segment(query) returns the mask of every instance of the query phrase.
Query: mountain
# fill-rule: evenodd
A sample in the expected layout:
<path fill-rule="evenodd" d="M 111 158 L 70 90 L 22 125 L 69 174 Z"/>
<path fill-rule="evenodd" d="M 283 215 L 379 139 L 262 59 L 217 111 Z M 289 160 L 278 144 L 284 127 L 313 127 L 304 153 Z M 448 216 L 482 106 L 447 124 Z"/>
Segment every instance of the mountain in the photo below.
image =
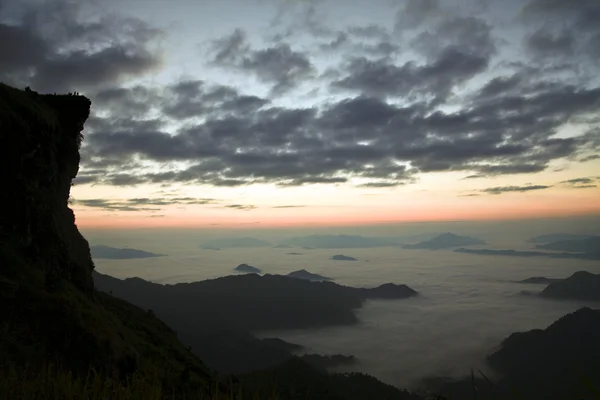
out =
<path fill-rule="evenodd" d="M 247 264 L 241 264 L 234 268 L 234 271 L 244 273 L 255 273 L 260 274 L 261 272 L 261 270 L 260 269 L 253 266 L 251 266 Z"/>
<path fill-rule="evenodd" d="M 96 384 L 106 388 L 106 397 L 116 398 L 116 391 L 127 392 L 131 398 L 140 398 L 142 389 L 152 386 L 160 394 L 160 384 L 173 389 L 176 395 L 182 396 L 193 393 L 209 395 L 217 383 L 214 373 L 178 340 L 174 331 L 148 311 L 106 294 L 95 291 L 91 274 L 94 268 L 89 245 L 76 226 L 73 212 L 68 206 L 71 184 L 78 171 L 83 126 L 90 113 L 91 103 L 86 97 L 75 95 L 41 95 L 33 91 L 22 91 L 0 84 L 0 160 L 2 171 L 11 171 L 0 175 L 0 299 L 0 398 L 21 398 L 20 388 L 27 388 L 28 398 L 48 398 L 40 377 L 44 376 L 52 383 L 53 398 L 85 398 L 72 384 L 94 371 Z M 135 380 L 137 387 L 128 386 Z"/>
<path fill-rule="evenodd" d="M 330 281 L 334 279 L 317 274 L 311 273 L 303 269 L 301 270 L 294 271 L 286 275 L 287 276 L 293 278 L 306 280 L 311 281 Z"/>
<path fill-rule="evenodd" d="M 541 296 L 546 297 L 560 299 L 569 299 L 600 301 L 600 274 L 594 274 L 584 271 L 579 271 L 567 278 L 550 284 L 542 291 Z"/>
<path fill-rule="evenodd" d="M 600 236 L 596 236 L 585 239 L 573 240 L 566 240 L 553 242 L 541 245 L 534 246 L 538 249 L 551 250 L 558 251 L 586 253 L 596 253 L 600 254 Z"/>
<path fill-rule="evenodd" d="M 466 399 L 475 398 L 474 391 L 478 400 L 511 399 L 515 398 L 531 400 L 597 399 L 597 390 L 600 386 L 600 316 L 600 310 L 582 308 L 560 318 L 545 329 L 535 329 L 525 332 L 517 332 L 510 335 L 486 357 L 486 366 L 492 369 L 481 375 L 480 370 L 474 370 L 474 376 L 456 379 L 440 378 L 429 380 L 425 383 L 429 392 L 447 399 Z"/>
<path fill-rule="evenodd" d="M 418 294 L 406 285 L 385 284 L 374 288 L 356 288 L 344 286 L 331 282 L 314 282 L 278 275 L 261 275 L 251 274 L 235 275 L 196 282 L 165 285 L 149 282 L 138 278 L 118 279 L 94 272 L 94 280 L 97 288 L 115 295 L 146 309 L 151 309 L 177 330 L 180 323 L 200 319 L 205 326 L 227 326 L 249 331 L 310 328 L 354 324 L 358 321 L 354 312 L 368 299 L 382 298 L 404 299 Z"/>
<path fill-rule="evenodd" d="M 351 355 L 349 356 L 337 354 L 329 356 L 320 355 L 316 354 L 306 354 L 299 357 L 310 365 L 317 369 L 321 370 L 326 371 L 331 368 L 344 365 L 351 365 L 356 362 L 356 358 Z"/>
<path fill-rule="evenodd" d="M 90 247 L 92 259 L 131 259 L 146 258 L 161 257 L 165 254 L 157 254 L 140 250 L 133 249 L 127 248 L 117 248 L 106 246 L 99 245 L 95 245 Z"/>
<path fill-rule="evenodd" d="M 527 257 L 544 257 L 566 259 L 598 260 L 600 260 L 600 253 L 554 253 L 548 252 L 528 251 L 506 250 L 475 249 L 474 249 L 461 248 L 453 250 L 456 252 L 479 255 L 496 256 L 504 256 Z"/>
<path fill-rule="evenodd" d="M 538 236 L 533 237 L 527 240 L 527 242 L 532 243 L 541 243 L 541 244 L 561 241 L 574 240 L 581 240 L 590 238 L 596 236 L 594 235 L 571 234 L 567 233 L 554 233 L 552 234 L 546 234 Z"/>
<path fill-rule="evenodd" d="M 340 400 L 424 400 L 419 396 L 383 383 L 371 376 L 359 373 L 327 374 L 309 365 L 298 357 L 294 357 L 276 367 L 243 375 L 238 378 L 242 388 L 241 399 L 268 399 L 272 398 L 281 399 Z M 271 396 L 275 390 L 275 397 Z"/>
<path fill-rule="evenodd" d="M 450 233 L 445 233 L 437 236 L 429 240 L 423 241 L 419 243 L 411 245 L 404 245 L 403 248 L 410 249 L 430 249 L 434 250 L 446 248 L 463 246 L 476 245 L 481 245 L 486 243 L 479 239 L 471 237 L 465 236 L 461 236 Z"/>
<path fill-rule="evenodd" d="M 501 343 L 500 349 L 490 355 L 487 360 L 495 370 L 504 376 L 506 381 L 525 399 L 543 399 L 594 398 L 588 388 L 593 387 L 600 387 L 600 331 L 600 310 L 582 308 L 559 319 L 544 330 L 539 329 L 512 334 Z"/>
<path fill-rule="evenodd" d="M 357 259 L 352 257 L 347 256 L 340 254 L 339 254 L 331 257 L 332 260 L 343 261 L 357 261 Z"/>
<path fill-rule="evenodd" d="M 371 237 L 367 237 L 356 235 L 310 235 L 308 236 L 295 237 L 282 241 L 281 244 L 283 245 L 306 248 L 308 247 L 318 249 L 332 249 L 355 248 L 372 248 L 398 245 L 394 241 L 385 238 Z"/>
<path fill-rule="evenodd" d="M 226 248 L 251 248 L 266 247 L 270 247 L 273 245 L 266 241 L 259 239 L 248 237 L 234 237 L 232 238 L 219 238 L 208 241 L 202 245 L 205 248 L 217 248 L 221 249 Z"/>
<path fill-rule="evenodd" d="M 560 281 L 562 281 L 562 279 L 557 278 L 537 277 L 533 277 L 518 281 L 516 282 L 518 283 L 533 284 L 548 284 Z"/>

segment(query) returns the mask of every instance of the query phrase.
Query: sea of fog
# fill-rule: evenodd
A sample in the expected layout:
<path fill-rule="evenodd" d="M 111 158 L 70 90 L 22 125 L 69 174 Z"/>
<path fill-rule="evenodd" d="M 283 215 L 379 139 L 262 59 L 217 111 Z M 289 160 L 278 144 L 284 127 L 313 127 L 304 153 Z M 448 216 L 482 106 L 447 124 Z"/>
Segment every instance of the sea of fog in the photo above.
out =
<path fill-rule="evenodd" d="M 393 301 L 368 301 L 358 313 L 361 323 L 355 326 L 320 329 L 268 332 L 257 332 L 257 336 L 276 337 L 305 346 L 309 352 L 321 354 L 354 354 L 359 362 L 344 370 L 370 373 L 385 382 L 402 387 L 414 387 L 421 379 L 434 376 L 467 376 L 472 368 L 483 368 L 484 357 L 512 332 L 546 327 L 558 318 L 583 306 L 600 307 L 598 303 L 548 300 L 522 293 L 541 291 L 545 285 L 529 285 L 514 282 L 533 276 L 563 278 L 581 269 L 600 274 L 600 262 L 596 261 L 473 255 L 456 253 L 451 250 L 410 250 L 393 247 L 369 249 L 317 250 L 271 248 L 206 250 L 199 246 L 211 236 L 172 231 L 110 231 L 84 232 L 90 243 L 119 247 L 129 247 L 168 255 L 164 257 L 133 260 L 95 260 L 99 272 L 122 278 L 136 276 L 159 283 L 189 282 L 233 274 L 232 269 L 242 262 L 261 268 L 266 273 L 284 274 L 299 269 L 332 277 L 339 284 L 369 287 L 388 282 L 404 283 L 421 293 L 417 298 Z M 490 243 L 479 248 L 512 249 L 530 249 L 531 245 L 524 242 L 526 235 L 500 235 L 492 231 L 477 235 Z M 358 261 L 334 261 L 330 259 L 335 253 L 356 257 Z M 278 235 L 265 236 L 251 235 L 277 243 Z M 303 255 L 286 255 L 290 252 L 301 252 Z"/>

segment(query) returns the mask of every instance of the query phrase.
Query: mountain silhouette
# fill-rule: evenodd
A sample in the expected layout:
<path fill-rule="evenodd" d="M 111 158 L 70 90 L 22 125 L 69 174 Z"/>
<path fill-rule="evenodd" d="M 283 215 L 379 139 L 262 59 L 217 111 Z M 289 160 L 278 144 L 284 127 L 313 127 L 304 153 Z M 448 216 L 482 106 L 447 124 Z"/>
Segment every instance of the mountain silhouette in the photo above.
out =
<path fill-rule="evenodd" d="M 357 261 L 357 259 L 349 256 L 341 255 L 343 254 L 339 254 L 331 257 L 332 260 L 343 261 Z"/>
<path fill-rule="evenodd" d="M 133 249 L 127 248 L 116 248 L 107 246 L 99 245 L 95 245 L 90 247 L 91 253 L 93 259 L 127 259 L 150 258 L 166 256 L 163 254 L 157 254 L 140 250 Z"/>
<path fill-rule="evenodd" d="M 548 250 L 569 252 L 580 253 L 596 253 L 600 254 L 600 236 L 596 236 L 585 239 L 573 240 L 563 240 L 535 246 L 538 249 Z"/>
<path fill-rule="evenodd" d="M 218 248 L 222 249 L 227 248 L 250 248 L 267 247 L 271 247 L 272 244 L 264 240 L 248 237 L 234 237 L 230 238 L 219 238 L 208 241 L 202 245 L 207 248 Z"/>
<path fill-rule="evenodd" d="M 554 233 L 550 234 L 546 234 L 533 237 L 527 240 L 527 242 L 532 243 L 537 243 L 541 244 L 561 241 L 572 240 L 581 240 L 596 236 L 594 235 L 573 234 L 565 233 Z"/>
<path fill-rule="evenodd" d="M 584 271 L 578 271 L 569 277 L 550 284 L 542 291 L 541 296 L 550 298 L 561 299 L 568 299 L 585 300 L 600 301 L 600 274 L 594 274 Z"/>
<path fill-rule="evenodd" d="M 244 273 L 254 273 L 258 274 L 262 272 L 261 271 L 260 269 L 253 266 L 251 266 L 247 264 L 241 264 L 234 268 L 234 271 Z"/>
<path fill-rule="evenodd" d="M 302 269 L 300 270 L 294 271 L 286 275 L 286 276 L 298 279 L 302 279 L 310 281 L 330 281 L 334 279 L 317 274 L 311 273 L 305 270 L 306 269 Z"/>
<path fill-rule="evenodd" d="M 411 245 L 404 245 L 403 248 L 410 249 L 430 249 L 434 250 L 455 247 L 473 245 L 480 245 L 485 244 L 485 242 L 476 238 L 465 236 L 461 236 L 450 233 L 443 233 L 429 240 L 423 241 L 419 243 Z"/>

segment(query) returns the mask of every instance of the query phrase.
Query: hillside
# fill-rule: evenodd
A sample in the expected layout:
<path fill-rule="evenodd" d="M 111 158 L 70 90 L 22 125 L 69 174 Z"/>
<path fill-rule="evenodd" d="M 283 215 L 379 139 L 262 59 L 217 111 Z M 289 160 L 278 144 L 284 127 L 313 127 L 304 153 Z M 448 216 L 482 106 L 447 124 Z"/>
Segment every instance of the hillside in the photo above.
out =
<path fill-rule="evenodd" d="M 489 356 L 489 361 L 493 368 L 502 374 L 512 387 L 517 387 L 524 398 L 564 399 L 569 398 L 595 398 L 589 388 L 600 386 L 600 343 L 597 339 L 600 331 L 600 310 L 592 310 L 588 308 L 582 308 L 559 319 L 544 330 L 539 329 L 512 334 L 502 342 L 500 349 Z"/>
<path fill-rule="evenodd" d="M 153 376 L 153 383 L 171 388 L 175 385 L 177 393 L 206 393 L 214 387 L 214 379 L 211 371 L 179 342 L 174 332 L 150 313 L 114 297 L 95 292 L 91 275 L 94 266 L 88 244 L 76 227 L 73 213 L 67 206 L 72 180 L 78 172 L 81 131 L 90 111 L 90 101 L 82 96 L 40 95 L 31 91 L 22 91 L 0 84 L 0 161 L 3 171 L 12 171 L 0 177 L 0 259 L 0 383 L 0 397 L 17 398 L 10 384 L 10 372 L 23 382 L 52 365 L 76 376 L 86 377 L 92 367 L 102 381 L 110 379 L 123 383 L 132 377 Z"/>
<path fill-rule="evenodd" d="M 414 296 L 418 293 L 405 285 L 385 284 L 375 288 L 356 288 L 344 286 L 331 282 L 318 282 L 278 275 L 241 274 L 195 282 L 170 285 L 157 284 L 137 278 L 130 278 L 122 280 L 95 272 L 94 279 L 98 289 L 115 295 L 144 308 L 151 308 L 166 321 L 174 326 L 201 318 L 204 326 L 228 326 L 250 331 L 281 329 L 295 329 L 354 324 L 358 322 L 355 312 L 368 299 L 401 299 Z"/>
<path fill-rule="evenodd" d="M 594 274 L 584 271 L 578 271 L 566 279 L 551 283 L 542 292 L 540 296 L 557 299 L 571 299 L 589 301 L 600 301 L 600 274 Z"/>

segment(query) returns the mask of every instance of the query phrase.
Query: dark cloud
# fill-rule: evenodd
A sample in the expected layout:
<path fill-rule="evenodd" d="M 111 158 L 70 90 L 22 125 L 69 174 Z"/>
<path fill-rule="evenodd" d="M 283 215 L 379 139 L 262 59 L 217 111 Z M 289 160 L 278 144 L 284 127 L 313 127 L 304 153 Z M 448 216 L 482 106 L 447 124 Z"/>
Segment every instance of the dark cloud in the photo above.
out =
<path fill-rule="evenodd" d="M 596 154 L 595 155 L 591 155 L 583 157 L 578 161 L 582 162 L 586 162 L 594 160 L 600 159 L 600 155 Z"/>
<path fill-rule="evenodd" d="M 160 55 L 154 49 L 155 40 L 162 35 L 161 31 L 138 19 L 113 15 L 96 15 L 92 19 L 84 17 L 86 7 L 91 5 L 90 1 L 77 2 L 66 0 L 59 0 L 51 2 L 26 1 L 18 4 L 22 12 L 20 16 L 7 16 L 13 23 L 0 23 L 0 52 L 2 56 L 0 63 L 0 80 L 19 86 L 29 85 L 37 91 L 63 91 L 85 89 L 122 81 L 127 78 L 137 76 L 152 70 L 161 65 Z"/>
<path fill-rule="evenodd" d="M 494 187 L 485 189 L 480 191 L 490 194 L 495 194 L 493 195 L 500 194 L 510 192 L 526 192 L 530 191 L 547 189 L 553 186 L 539 185 L 530 185 L 528 186 L 514 186 Z"/>
<path fill-rule="evenodd" d="M 570 56 L 574 53 L 575 38 L 568 32 L 556 33 L 540 29 L 529 36 L 525 38 L 525 44 L 528 50 L 532 51 L 536 56 L 549 57 L 555 58 L 557 55 Z"/>
<path fill-rule="evenodd" d="M 233 204 L 231 205 L 226 205 L 223 207 L 230 208 L 247 211 L 252 210 L 257 208 L 257 207 L 253 205 L 245 205 L 237 204 Z"/>
<path fill-rule="evenodd" d="M 154 206 L 166 206 L 175 204 L 186 205 L 197 205 L 218 204 L 219 200 L 208 198 L 193 198 L 189 197 L 181 198 L 165 198 L 157 197 L 155 198 L 132 198 L 123 200 L 107 199 L 71 199 L 71 204 L 78 206 L 97 208 L 104 210 L 110 210 L 134 212 L 143 211 L 160 211 L 161 207 L 151 207 Z"/>
<path fill-rule="evenodd" d="M 228 68 L 242 72 L 251 73 L 264 82 L 272 84 L 272 94 L 281 94 L 293 89 L 311 77 L 315 76 L 316 70 L 307 54 L 293 50 L 288 43 L 280 43 L 268 48 L 256 50 L 250 48 L 244 32 L 238 29 L 229 36 L 215 41 L 212 46 L 213 58 L 213 63 L 218 66 Z"/>
<path fill-rule="evenodd" d="M 398 66 L 386 59 L 372 60 L 364 57 L 351 59 L 346 68 L 346 76 L 332 83 L 332 87 L 351 90 L 373 96 L 408 98 L 435 99 L 438 103 L 446 100 L 454 87 L 467 81 L 487 69 L 489 60 L 484 57 L 463 52 L 455 48 L 448 48 L 441 52 L 437 58 L 430 63 L 418 65 L 412 61 Z"/>
<path fill-rule="evenodd" d="M 578 178 L 570 179 L 565 181 L 561 181 L 560 183 L 570 188 L 576 189 L 595 188 L 597 187 L 596 182 L 600 182 L 600 177 L 584 177 L 582 178 Z"/>
<path fill-rule="evenodd" d="M 492 34 L 492 27 L 486 20 L 476 17 L 471 16 L 467 17 L 459 16 L 454 17 L 447 17 L 437 24 L 430 30 L 426 30 L 418 35 L 412 42 L 413 48 L 419 51 L 430 59 L 434 59 L 449 48 L 453 48 L 460 52 L 488 59 L 497 52 L 497 41 Z"/>
<path fill-rule="evenodd" d="M 592 183 L 597 179 L 593 178 L 588 177 L 584 178 L 577 178 L 564 181 L 560 182 L 562 183 L 569 184 L 588 184 Z"/>
<path fill-rule="evenodd" d="M 347 29 L 335 32 L 335 35 L 329 38 L 324 42 L 319 45 L 319 49 L 328 55 L 333 51 L 338 51 L 344 54 L 350 54 L 355 57 L 361 55 L 376 57 L 389 57 L 398 53 L 401 47 L 399 41 L 394 38 L 385 28 L 375 25 L 357 25 L 348 27 Z"/>
<path fill-rule="evenodd" d="M 407 0 L 404 6 L 397 11 L 395 27 L 397 31 L 400 31 L 408 29 L 415 29 L 437 17 L 440 10 L 440 4 L 439 0 Z"/>
<path fill-rule="evenodd" d="M 529 0 L 524 7 L 521 15 L 524 21 L 528 26 L 535 23 L 540 27 L 530 36 L 525 38 L 525 45 L 538 54 L 543 54 L 558 59 L 562 57 L 572 62 L 574 68 L 584 68 L 586 63 L 591 60 L 590 73 L 596 74 L 597 62 L 600 58 L 600 46 L 598 42 L 600 35 L 600 2 L 593 0 L 579 0 L 575 3 L 567 0 L 555 0 L 551 1 L 537 0 Z"/>
<path fill-rule="evenodd" d="M 180 82 L 158 90 L 157 110 L 180 105 L 172 118 L 203 117 L 172 132 L 163 131 L 164 121 L 138 118 L 93 117 L 83 150 L 83 168 L 75 183 L 97 183 L 117 185 L 189 183 L 223 186 L 237 186 L 258 183 L 270 183 L 285 186 L 319 183 L 326 184 L 346 183 L 351 178 L 364 178 L 366 186 L 391 186 L 414 181 L 415 174 L 438 171 L 463 171 L 480 176 L 533 173 L 545 170 L 551 161 L 566 157 L 578 157 L 597 146 L 597 135 L 593 132 L 579 137 L 555 138 L 555 133 L 566 123 L 597 110 L 600 100 L 600 89 L 589 89 L 532 78 L 535 74 L 521 72 L 486 83 L 454 112 L 443 112 L 427 101 L 418 101 L 402 106 L 388 102 L 382 98 L 363 95 L 305 109 L 277 107 L 258 99 L 251 100 L 255 104 L 249 113 L 243 96 L 231 88 L 209 86 L 199 81 Z M 159 172 L 147 168 L 148 162 L 161 166 Z M 134 92 L 147 93 L 137 87 Z M 114 96 L 120 102 L 124 96 Z"/>

